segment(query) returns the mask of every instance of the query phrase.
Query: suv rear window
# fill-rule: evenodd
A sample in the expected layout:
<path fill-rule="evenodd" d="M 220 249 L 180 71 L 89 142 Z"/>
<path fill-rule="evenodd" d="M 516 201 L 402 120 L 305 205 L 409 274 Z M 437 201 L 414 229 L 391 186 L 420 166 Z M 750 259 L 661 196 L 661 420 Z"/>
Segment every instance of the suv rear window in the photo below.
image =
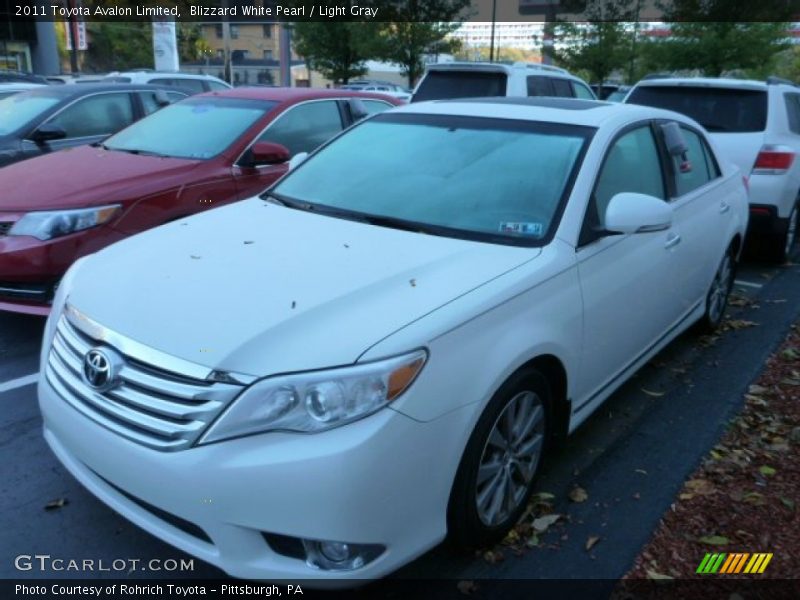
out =
<path fill-rule="evenodd" d="M 671 110 L 684 114 L 694 119 L 711 133 L 756 132 L 765 131 L 767 115 L 767 96 L 765 91 L 753 90 L 682 86 L 642 86 L 634 89 L 626 102 Z"/>
<path fill-rule="evenodd" d="M 461 71 L 429 71 L 421 83 L 412 100 L 414 102 L 443 99 L 506 96 L 506 89 L 507 77 L 505 73 L 495 72 Z"/>

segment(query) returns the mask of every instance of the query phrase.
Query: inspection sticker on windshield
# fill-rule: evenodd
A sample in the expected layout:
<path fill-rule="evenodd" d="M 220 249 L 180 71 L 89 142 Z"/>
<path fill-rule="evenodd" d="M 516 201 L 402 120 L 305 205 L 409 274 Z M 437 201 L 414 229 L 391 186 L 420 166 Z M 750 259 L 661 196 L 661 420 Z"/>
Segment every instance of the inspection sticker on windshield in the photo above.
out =
<path fill-rule="evenodd" d="M 543 233 L 543 227 L 542 223 L 534 222 L 500 222 L 500 232 L 519 235 L 534 236 L 541 236 Z"/>

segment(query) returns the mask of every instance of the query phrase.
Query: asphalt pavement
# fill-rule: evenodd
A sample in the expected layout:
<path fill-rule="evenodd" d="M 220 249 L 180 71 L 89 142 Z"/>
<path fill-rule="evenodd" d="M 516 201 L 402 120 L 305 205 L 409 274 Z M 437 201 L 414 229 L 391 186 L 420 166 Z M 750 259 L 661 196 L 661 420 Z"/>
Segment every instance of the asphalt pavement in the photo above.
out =
<path fill-rule="evenodd" d="M 740 328 L 728 330 L 710 343 L 691 332 L 682 335 L 617 392 L 547 460 L 537 490 L 555 494 L 555 511 L 565 518 L 541 537 L 541 545 L 516 557 L 507 552 L 504 560 L 491 565 L 480 556 L 456 554 L 446 543 L 430 551 L 395 574 L 402 578 L 513 579 L 523 578 L 612 579 L 624 575 L 690 473 L 714 444 L 743 401 L 743 394 L 800 313 L 800 265 L 777 267 L 746 261 L 738 274 L 735 295 L 753 301 L 729 309 L 730 317 L 739 321 Z M 44 319 L 0 312 L 0 446 L 4 460 L 0 464 L 0 578 L 51 577 L 221 577 L 225 574 L 195 558 L 193 572 L 58 572 L 18 571 L 13 563 L 20 554 L 48 554 L 54 557 L 102 560 L 109 565 L 114 559 L 187 559 L 191 558 L 134 526 L 86 492 L 55 459 L 43 439 L 34 385 Z M 566 498 L 575 484 L 587 490 L 588 500 L 577 505 Z M 45 511 L 45 504 L 64 499 L 62 507 Z M 599 536 L 599 541 L 587 552 L 587 538 Z M 698 547 L 698 562 L 704 550 Z"/>

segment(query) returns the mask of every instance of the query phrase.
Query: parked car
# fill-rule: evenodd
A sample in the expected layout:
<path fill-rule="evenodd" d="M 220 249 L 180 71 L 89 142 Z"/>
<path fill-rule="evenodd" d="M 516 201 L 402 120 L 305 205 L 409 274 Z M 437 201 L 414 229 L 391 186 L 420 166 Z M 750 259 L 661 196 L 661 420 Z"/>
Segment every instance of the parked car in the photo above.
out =
<path fill-rule="evenodd" d="M 343 91 L 290 88 L 240 88 L 223 92 L 194 96 L 151 115 L 99 144 L 51 154 L 0 169 L 0 297 L 0 310 L 46 315 L 57 283 L 73 260 L 133 234 L 229 202 L 245 198 L 262 191 L 285 172 L 290 155 L 309 152 L 365 114 L 390 109 L 400 101 L 384 96 Z"/>
<path fill-rule="evenodd" d="M 56 75 L 45 76 L 50 85 L 97 83 L 104 82 L 106 75 L 102 74 L 82 74 Z"/>
<path fill-rule="evenodd" d="M 218 78 L 209 75 L 189 73 L 142 70 L 120 72 L 110 74 L 103 79 L 107 82 L 166 85 L 179 87 L 183 89 L 190 90 L 194 93 L 201 93 L 211 91 L 222 91 L 232 88 L 229 84 Z"/>
<path fill-rule="evenodd" d="M 174 101 L 187 97 L 188 92 L 162 86 L 136 85 L 96 85 L 89 86 L 54 85 L 12 95 L 0 100 L 0 167 L 16 162 L 67 148 L 94 143 L 101 140 L 143 117 Z M 41 174 L 29 176 L 35 180 L 41 178 Z"/>
<path fill-rule="evenodd" d="M 348 84 L 344 85 L 339 89 L 345 89 L 370 92 L 376 92 L 390 95 L 406 102 L 411 99 L 412 94 L 400 86 L 389 82 L 371 81 L 354 81 Z"/>
<path fill-rule="evenodd" d="M 652 78 L 638 83 L 626 99 L 628 103 L 660 107 L 684 113 L 704 126 L 721 150 L 748 176 L 750 192 L 750 239 L 756 243 L 764 256 L 782 263 L 789 255 L 796 241 L 800 207 L 800 161 L 796 158 L 800 150 L 800 89 L 791 82 L 775 78 L 759 81 L 716 78 Z"/>
<path fill-rule="evenodd" d="M 45 86 L 41 84 L 27 83 L 4 83 L 0 82 L 0 100 L 9 96 L 25 91 L 29 91 L 33 89 L 39 89 Z"/>
<path fill-rule="evenodd" d="M 517 62 L 512 64 L 480 62 L 448 62 L 429 65 L 414 92 L 411 102 L 473 97 L 519 96 L 523 97 L 538 96 L 572 97 L 582 99 L 595 99 L 595 95 L 584 81 L 563 69 L 536 63 Z"/>
<path fill-rule="evenodd" d="M 79 261 L 62 280 L 45 330 L 39 393 L 45 439 L 65 467 L 96 496 L 141 527 L 173 545 L 242 578 L 361 582 L 388 574 L 449 536 L 461 545 L 483 547 L 502 538 L 524 510 L 548 442 L 576 429 L 623 382 L 693 322 L 715 327 L 722 319 L 748 217 L 746 190 L 739 170 L 718 156 L 699 124 L 670 111 L 560 98 L 498 99 L 413 104 L 367 119 L 319 150 L 263 195 L 140 234 Z"/>
<path fill-rule="evenodd" d="M 8 70 L 0 70 L 0 83 L 33 83 L 45 85 L 49 82 L 42 76 L 20 71 Z"/>
<path fill-rule="evenodd" d="M 606 96 L 605 100 L 609 102 L 623 102 L 632 88 L 632 86 L 619 85 L 616 90 L 612 91 Z"/>

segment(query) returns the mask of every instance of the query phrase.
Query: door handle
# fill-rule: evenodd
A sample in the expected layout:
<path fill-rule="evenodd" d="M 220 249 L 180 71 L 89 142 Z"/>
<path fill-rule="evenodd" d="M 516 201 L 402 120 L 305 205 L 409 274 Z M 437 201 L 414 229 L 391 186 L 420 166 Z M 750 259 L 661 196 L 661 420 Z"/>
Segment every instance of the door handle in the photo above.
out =
<path fill-rule="evenodd" d="M 681 236 L 677 234 L 672 233 L 667 237 L 667 241 L 664 245 L 665 249 L 669 249 L 674 247 L 678 245 L 682 240 Z"/>
<path fill-rule="evenodd" d="M 730 211 L 730 206 L 727 202 L 723 201 L 722 201 L 720 205 L 720 209 L 719 210 L 720 214 L 724 214 Z"/>

